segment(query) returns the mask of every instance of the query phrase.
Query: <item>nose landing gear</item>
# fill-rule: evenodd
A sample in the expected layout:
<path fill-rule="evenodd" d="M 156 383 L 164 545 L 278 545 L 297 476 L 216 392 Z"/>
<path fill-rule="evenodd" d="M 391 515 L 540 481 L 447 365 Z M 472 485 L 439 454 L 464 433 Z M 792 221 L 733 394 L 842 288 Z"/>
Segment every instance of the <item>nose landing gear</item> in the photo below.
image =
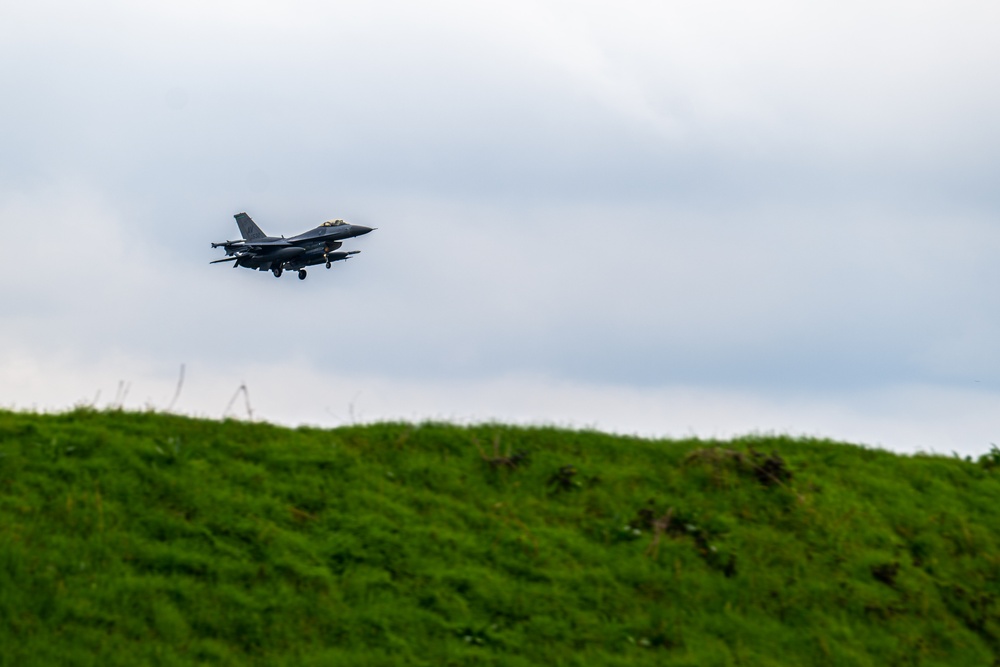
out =
<path fill-rule="evenodd" d="M 280 266 L 276 268 L 272 269 L 272 272 L 276 278 L 280 278 L 282 274 L 283 270 Z"/>
<path fill-rule="evenodd" d="M 328 255 L 331 252 L 342 245 L 341 241 L 336 243 L 330 244 L 324 246 L 323 258 L 325 261 L 325 268 L 330 270 L 331 266 L 331 261 Z"/>
<path fill-rule="evenodd" d="M 305 269 L 300 269 L 298 272 L 298 279 L 303 280 L 307 277 L 307 273 Z"/>

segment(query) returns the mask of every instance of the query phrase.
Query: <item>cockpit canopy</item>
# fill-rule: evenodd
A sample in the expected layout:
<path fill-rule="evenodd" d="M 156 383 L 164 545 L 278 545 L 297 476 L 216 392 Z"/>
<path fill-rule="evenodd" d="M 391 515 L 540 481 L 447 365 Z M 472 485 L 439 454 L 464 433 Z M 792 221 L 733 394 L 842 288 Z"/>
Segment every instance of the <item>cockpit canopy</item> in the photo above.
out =
<path fill-rule="evenodd" d="M 331 220 L 323 222 L 320 226 L 323 227 L 328 227 L 341 226 L 349 224 L 345 220 L 341 219 L 337 219 L 335 220 Z"/>

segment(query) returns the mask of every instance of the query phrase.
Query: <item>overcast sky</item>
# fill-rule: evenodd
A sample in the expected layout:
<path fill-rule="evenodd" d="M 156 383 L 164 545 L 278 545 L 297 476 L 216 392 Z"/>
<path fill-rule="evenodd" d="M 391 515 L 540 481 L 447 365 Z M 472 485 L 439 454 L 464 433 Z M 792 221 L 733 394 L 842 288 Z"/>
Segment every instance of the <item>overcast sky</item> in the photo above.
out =
<path fill-rule="evenodd" d="M 987 1 L 533 2 L 96 2 L 17 1 L 0 4 L 0 221 L 8 257 L 0 272 L 0 405 L 58 411 L 80 403 L 247 417 L 244 383 L 255 418 L 282 423 L 327 425 L 382 419 L 495 420 L 565 425 L 655 436 L 719 436 L 771 432 L 821 436 L 908 451 L 983 453 L 1000 434 L 1000 5 Z M 361 254 L 328 270 L 314 266 L 306 281 L 208 263 L 224 255 L 208 243 L 240 237 L 232 216 L 244 210 L 270 235 L 293 235 L 335 217 L 379 229 L 344 246 Z"/>

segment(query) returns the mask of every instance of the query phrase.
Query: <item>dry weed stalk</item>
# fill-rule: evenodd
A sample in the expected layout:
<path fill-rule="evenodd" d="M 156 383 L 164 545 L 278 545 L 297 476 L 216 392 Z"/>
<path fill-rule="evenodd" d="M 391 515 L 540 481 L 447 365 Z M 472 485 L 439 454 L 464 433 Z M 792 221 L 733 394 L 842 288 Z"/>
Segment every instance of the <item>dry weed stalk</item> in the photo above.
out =
<path fill-rule="evenodd" d="M 488 457 L 485 453 L 478 440 L 475 436 L 472 436 L 472 440 L 479 452 L 481 457 L 490 467 L 495 469 L 504 467 L 514 469 L 518 467 L 527 460 L 527 453 L 523 451 L 519 451 L 512 454 L 509 446 L 505 455 L 500 455 L 500 435 L 495 435 L 493 439 L 493 457 Z"/>
<path fill-rule="evenodd" d="M 652 527 L 654 534 L 651 542 L 645 552 L 646 557 L 656 558 L 660 542 L 663 535 L 669 530 L 674 513 L 674 509 L 672 506 L 664 515 L 652 521 Z"/>

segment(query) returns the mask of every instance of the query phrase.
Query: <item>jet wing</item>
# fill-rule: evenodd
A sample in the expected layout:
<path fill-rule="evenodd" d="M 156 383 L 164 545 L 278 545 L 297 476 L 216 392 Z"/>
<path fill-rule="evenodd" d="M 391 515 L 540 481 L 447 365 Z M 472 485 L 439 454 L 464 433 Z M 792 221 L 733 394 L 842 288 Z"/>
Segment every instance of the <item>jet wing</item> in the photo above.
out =
<path fill-rule="evenodd" d="M 263 247 L 289 247 L 294 245 L 287 240 L 283 239 L 273 239 L 269 240 L 254 240 L 247 243 L 246 247 L 252 248 Z"/>
<path fill-rule="evenodd" d="M 284 247 L 289 247 L 293 245 L 290 241 L 283 238 L 265 238 L 267 239 L 244 240 L 218 242 L 214 242 L 210 245 L 214 248 L 220 247 L 243 249 L 263 248 Z"/>

